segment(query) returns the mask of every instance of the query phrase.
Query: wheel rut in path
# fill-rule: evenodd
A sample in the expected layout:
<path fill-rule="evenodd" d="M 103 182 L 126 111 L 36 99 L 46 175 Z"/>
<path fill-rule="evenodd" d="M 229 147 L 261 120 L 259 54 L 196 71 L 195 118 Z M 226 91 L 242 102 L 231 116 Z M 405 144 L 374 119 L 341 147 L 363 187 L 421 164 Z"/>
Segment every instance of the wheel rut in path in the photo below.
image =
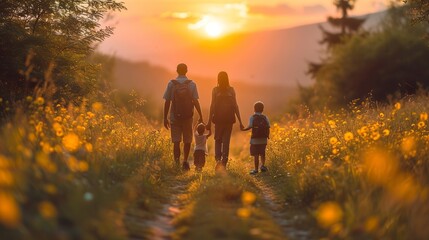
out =
<path fill-rule="evenodd" d="M 260 188 L 261 195 L 267 207 L 267 212 L 271 214 L 277 224 L 281 227 L 285 234 L 289 239 L 305 240 L 310 239 L 314 239 L 314 236 L 312 236 L 310 229 L 306 229 L 302 226 L 298 228 L 299 223 L 303 221 L 306 217 L 306 213 L 303 211 L 298 209 L 294 210 L 288 209 L 287 203 L 281 200 L 270 186 L 262 180 L 255 175 L 254 182 L 259 190 Z"/>
<path fill-rule="evenodd" d="M 180 201 L 182 195 L 186 194 L 188 186 L 188 181 L 178 181 L 176 185 L 171 187 L 171 197 L 168 203 L 163 204 L 161 208 L 154 219 L 148 220 L 136 215 L 127 214 L 126 219 L 127 222 L 132 222 L 133 225 L 140 226 L 142 232 L 138 233 L 130 232 L 129 239 L 132 240 L 150 239 L 157 240 L 168 240 L 172 239 L 172 235 L 175 230 L 173 223 L 174 218 L 182 211 L 186 204 Z"/>

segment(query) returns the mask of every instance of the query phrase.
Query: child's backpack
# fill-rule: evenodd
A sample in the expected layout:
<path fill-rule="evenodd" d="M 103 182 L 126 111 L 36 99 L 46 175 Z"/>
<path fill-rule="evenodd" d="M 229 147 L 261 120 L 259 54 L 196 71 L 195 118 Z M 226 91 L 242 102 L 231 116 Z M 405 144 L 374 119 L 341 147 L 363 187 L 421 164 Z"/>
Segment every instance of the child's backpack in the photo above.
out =
<path fill-rule="evenodd" d="M 172 93 L 173 93 L 172 102 L 172 111 L 174 114 L 174 118 L 179 120 L 188 119 L 193 117 L 193 110 L 194 106 L 193 97 L 189 87 L 189 82 L 190 84 L 191 80 L 186 80 L 185 82 L 181 83 L 176 80 L 170 80 L 173 84 Z"/>
<path fill-rule="evenodd" d="M 257 114 L 253 115 L 253 120 L 252 133 L 251 138 L 268 138 L 269 136 L 269 124 L 265 116 L 263 115 L 262 115 Z"/>
<path fill-rule="evenodd" d="M 226 90 L 217 89 L 216 93 L 215 94 L 215 99 L 213 117 L 213 123 L 218 124 L 218 123 L 223 124 L 230 124 L 235 123 L 235 101 L 233 93 L 229 90 L 230 89 Z"/>

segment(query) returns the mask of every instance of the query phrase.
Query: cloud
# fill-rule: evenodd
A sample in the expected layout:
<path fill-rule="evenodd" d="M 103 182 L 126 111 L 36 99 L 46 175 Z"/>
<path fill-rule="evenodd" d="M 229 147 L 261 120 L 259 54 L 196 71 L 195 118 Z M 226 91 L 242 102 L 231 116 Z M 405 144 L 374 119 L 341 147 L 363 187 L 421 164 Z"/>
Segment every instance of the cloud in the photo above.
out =
<path fill-rule="evenodd" d="M 166 12 L 161 15 L 160 18 L 166 20 L 171 20 L 178 21 L 176 20 L 189 21 L 195 21 L 199 19 L 200 17 L 195 14 L 187 12 Z"/>
<path fill-rule="evenodd" d="M 328 11 L 328 9 L 322 5 L 318 4 L 316 5 L 314 5 L 304 6 L 303 11 L 306 14 L 320 14 L 327 13 Z"/>
<path fill-rule="evenodd" d="M 293 8 L 286 4 L 278 4 L 274 6 L 258 5 L 249 5 L 249 12 L 250 14 L 269 15 L 286 15 L 295 14 L 297 13 L 296 9 Z"/>

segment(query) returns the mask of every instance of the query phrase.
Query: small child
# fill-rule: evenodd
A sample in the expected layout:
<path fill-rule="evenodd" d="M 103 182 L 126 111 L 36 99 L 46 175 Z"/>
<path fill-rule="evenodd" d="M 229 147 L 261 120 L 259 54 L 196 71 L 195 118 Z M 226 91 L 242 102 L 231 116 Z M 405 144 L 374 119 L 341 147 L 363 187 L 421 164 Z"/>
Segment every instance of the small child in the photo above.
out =
<path fill-rule="evenodd" d="M 206 127 L 204 123 L 200 123 L 196 125 L 195 130 L 194 136 L 195 140 L 194 157 L 194 162 L 195 168 L 197 172 L 201 172 L 205 164 L 205 158 L 207 154 L 207 140 L 210 135 L 210 130 L 208 134 L 204 134 Z"/>
<path fill-rule="evenodd" d="M 270 128 L 270 123 L 267 117 L 261 113 L 264 111 L 264 105 L 260 100 L 254 104 L 254 114 L 250 118 L 248 127 L 242 129 L 242 131 L 246 131 L 252 129 L 252 133 L 250 143 L 250 155 L 254 157 L 254 166 L 255 166 L 254 170 L 250 171 L 250 175 L 254 175 L 258 173 L 259 163 L 259 157 L 261 157 L 261 165 L 260 169 L 262 173 L 268 170 L 265 164 L 265 156 L 266 148 L 269 136 Z"/>

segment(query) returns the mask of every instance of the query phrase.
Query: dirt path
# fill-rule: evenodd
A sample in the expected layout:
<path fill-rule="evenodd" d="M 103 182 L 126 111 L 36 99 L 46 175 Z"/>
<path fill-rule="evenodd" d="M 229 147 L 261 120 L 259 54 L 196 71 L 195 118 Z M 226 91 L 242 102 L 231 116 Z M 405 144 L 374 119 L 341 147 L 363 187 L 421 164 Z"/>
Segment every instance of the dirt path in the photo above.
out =
<path fill-rule="evenodd" d="M 125 222 L 133 225 L 133 229 L 130 233 L 129 239 L 132 240 L 151 239 L 156 240 L 167 240 L 172 239 L 172 235 L 175 230 L 173 223 L 173 219 L 181 212 L 185 205 L 180 199 L 184 198 L 182 196 L 186 194 L 188 186 L 188 182 L 184 181 L 178 181 L 176 185 L 171 188 L 171 192 L 172 192 L 170 200 L 167 203 L 163 204 L 161 208 L 154 219 L 148 220 L 139 215 L 139 211 L 133 213 L 129 212 L 125 218 Z"/>
<path fill-rule="evenodd" d="M 310 239 L 314 239 L 314 237 L 309 229 L 304 228 L 305 224 L 302 224 L 306 218 L 306 215 L 304 211 L 297 209 L 292 209 L 286 205 L 288 204 L 282 200 L 277 195 L 273 189 L 266 183 L 260 179 L 260 176 L 255 176 L 254 181 L 255 185 L 260 189 L 261 196 L 264 200 L 267 207 L 267 212 L 269 212 L 274 219 L 277 224 L 281 227 L 285 234 L 290 239 L 305 240 Z"/>

